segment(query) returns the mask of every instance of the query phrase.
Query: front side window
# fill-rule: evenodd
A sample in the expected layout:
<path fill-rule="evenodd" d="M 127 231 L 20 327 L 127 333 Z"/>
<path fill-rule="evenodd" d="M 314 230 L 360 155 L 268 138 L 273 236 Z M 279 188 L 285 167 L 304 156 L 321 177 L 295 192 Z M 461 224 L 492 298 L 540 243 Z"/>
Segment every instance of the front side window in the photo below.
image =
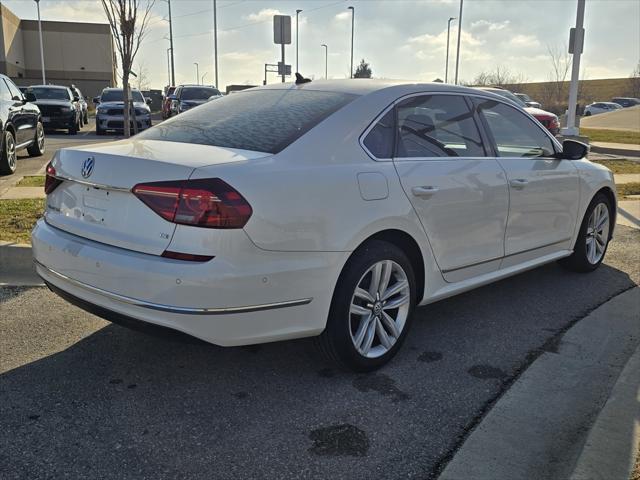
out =
<path fill-rule="evenodd" d="M 373 156 L 379 159 L 390 159 L 393 155 L 395 136 L 395 119 L 394 110 L 392 107 L 376 124 L 369 132 L 366 136 L 363 142 L 365 146 Z"/>
<path fill-rule="evenodd" d="M 462 96 L 444 95 L 426 95 L 408 98 L 397 105 L 398 135 L 396 157 L 403 158 L 430 157 L 483 157 L 485 153 L 480 137 L 478 129 L 473 118 L 473 113 Z"/>
<path fill-rule="evenodd" d="M 478 100 L 477 109 L 484 118 L 493 137 L 500 157 L 544 157 L 554 155 L 555 151 L 552 141 L 543 130 L 522 112 L 508 105 L 492 100 Z"/>
<path fill-rule="evenodd" d="M 139 134 L 137 138 L 209 145 L 271 153 L 277 153 L 286 147 L 329 116 L 353 100 L 357 95 L 343 93 L 308 90 L 266 90 L 247 91 L 226 96 L 179 115 Z"/>

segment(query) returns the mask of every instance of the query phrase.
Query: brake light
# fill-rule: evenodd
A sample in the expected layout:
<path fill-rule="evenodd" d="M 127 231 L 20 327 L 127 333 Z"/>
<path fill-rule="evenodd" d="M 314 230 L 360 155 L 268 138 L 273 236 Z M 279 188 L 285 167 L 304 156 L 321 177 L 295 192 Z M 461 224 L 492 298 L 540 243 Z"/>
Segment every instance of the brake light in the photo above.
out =
<path fill-rule="evenodd" d="M 243 196 L 220 178 L 176 181 L 155 182 L 135 185 L 132 191 L 137 197 L 156 213 L 166 220 L 174 223 L 209 228 L 229 229 L 242 228 L 248 221 L 252 213 L 252 208 Z"/>
<path fill-rule="evenodd" d="M 200 255 L 177 252 L 167 250 L 162 253 L 161 257 L 180 260 L 184 261 L 201 262 L 206 262 L 214 258 L 214 256 Z"/>
<path fill-rule="evenodd" d="M 44 185 L 45 194 L 49 194 L 55 190 L 63 181 L 57 178 L 56 177 L 56 171 L 50 162 L 46 168 L 45 187 Z"/>

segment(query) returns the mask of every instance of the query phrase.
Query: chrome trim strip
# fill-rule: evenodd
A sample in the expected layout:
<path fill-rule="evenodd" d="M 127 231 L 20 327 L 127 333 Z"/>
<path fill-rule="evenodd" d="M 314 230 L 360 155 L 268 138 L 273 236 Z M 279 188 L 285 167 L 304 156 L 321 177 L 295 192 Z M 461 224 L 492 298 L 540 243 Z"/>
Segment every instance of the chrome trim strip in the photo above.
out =
<path fill-rule="evenodd" d="M 28 146 L 33 143 L 33 140 L 29 140 L 27 141 L 15 146 L 15 149 L 21 149 Z"/>
<path fill-rule="evenodd" d="M 449 273 L 467 268 L 478 266 L 496 261 L 501 260 L 522 254 L 545 248 L 569 241 L 572 238 L 567 238 L 552 243 L 537 247 L 524 250 L 500 257 L 496 257 L 491 259 L 467 265 L 446 270 L 442 270 L 443 274 Z"/>
<path fill-rule="evenodd" d="M 111 299 L 139 307 L 172 313 L 198 315 L 217 315 L 241 313 L 245 313 L 304 305 L 309 304 L 314 298 L 301 299 L 265 304 L 236 307 L 214 308 L 197 308 L 181 307 L 158 304 L 137 299 L 110 292 L 73 279 L 46 266 L 34 259 L 34 263 L 48 273 L 57 278 L 70 283 L 75 286 L 96 294 L 102 295 Z"/>
<path fill-rule="evenodd" d="M 91 182 L 74 178 L 67 177 L 59 175 L 56 175 L 53 177 L 59 180 L 74 182 L 83 185 L 98 189 L 107 190 L 119 191 L 124 192 L 131 192 L 131 188 L 118 187 L 110 185 Z"/>

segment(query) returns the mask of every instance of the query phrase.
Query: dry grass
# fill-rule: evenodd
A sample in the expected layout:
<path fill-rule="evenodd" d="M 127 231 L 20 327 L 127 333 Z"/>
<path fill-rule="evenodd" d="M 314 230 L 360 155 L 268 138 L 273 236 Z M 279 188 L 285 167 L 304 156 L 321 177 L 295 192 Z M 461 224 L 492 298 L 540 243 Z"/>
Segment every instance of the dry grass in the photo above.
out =
<path fill-rule="evenodd" d="M 636 162 L 631 160 L 622 159 L 618 160 L 609 160 L 599 159 L 597 160 L 590 160 L 594 163 L 597 163 L 607 167 L 615 174 L 640 174 L 640 162 Z"/>
<path fill-rule="evenodd" d="M 31 231 L 36 222 L 43 214 L 45 203 L 45 199 L 22 199 L 18 200 L 0 200 L 0 241 L 4 241 L 20 243 L 30 243 L 30 239 Z"/>
<path fill-rule="evenodd" d="M 26 176 L 16 185 L 19 187 L 44 187 L 45 181 L 45 176 Z"/>
<path fill-rule="evenodd" d="M 618 196 L 621 200 L 622 199 L 627 196 L 632 195 L 640 195 L 640 182 L 633 182 L 629 183 L 616 185 Z"/>
<path fill-rule="evenodd" d="M 599 142 L 623 143 L 626 144 L 640 144 L 640 132 L 627 131 L 589 128 L 580 128 L 580 134 L 588 136 L 590 141 Z"/>

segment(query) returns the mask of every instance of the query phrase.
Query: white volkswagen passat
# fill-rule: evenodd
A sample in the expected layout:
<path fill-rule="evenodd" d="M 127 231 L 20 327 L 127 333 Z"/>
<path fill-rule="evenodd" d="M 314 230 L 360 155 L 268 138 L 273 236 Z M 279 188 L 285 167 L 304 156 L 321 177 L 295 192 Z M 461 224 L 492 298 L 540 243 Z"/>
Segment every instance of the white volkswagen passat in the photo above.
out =
<path fill-rule="evenodd" d="M 561 146 L 540 123 L 509 101 L 488 92 L 440 84 L 397 84 L 379 81 L 351 80 L 276 85 L 248 90 L 206 104 L 124 141 L 61 149 L 47 167 L 47 210 L 32 233 L 36 269 L 52 290 L 76 305 L 114 322 L 156 325 L 178 330 L 221 346 L 241 345 L 317 335 L 322 351 L 339 363 L 360 372 L 380 367 L 397 352 L 409 329 L 414 308 L 555 260 L 576 271 L 593 271 L 602 261 L 615 224 L 616 200 L 612 172 L 585 159 L 587 146 L 567 139 Z"/>

